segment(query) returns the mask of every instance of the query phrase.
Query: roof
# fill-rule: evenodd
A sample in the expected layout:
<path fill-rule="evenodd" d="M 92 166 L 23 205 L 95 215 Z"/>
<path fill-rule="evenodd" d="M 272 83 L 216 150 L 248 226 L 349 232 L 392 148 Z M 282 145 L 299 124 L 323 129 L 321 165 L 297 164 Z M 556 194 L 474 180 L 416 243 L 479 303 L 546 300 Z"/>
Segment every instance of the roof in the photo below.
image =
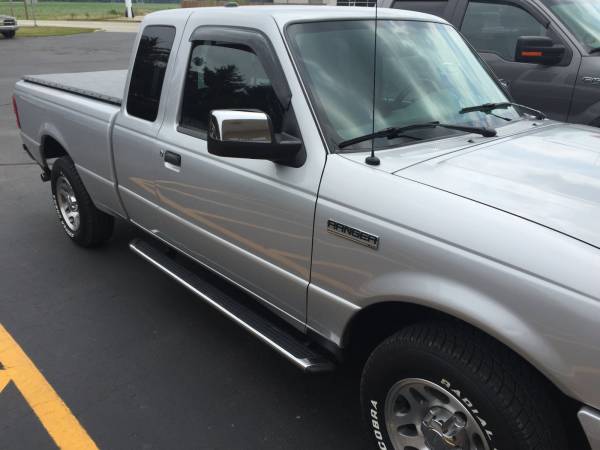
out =
<path fill-rule="evenodd" d="M 233 15 L 270 15 L 281 26 L 294 21 L 305 21 L 347 19 L 374 18 L 376 8 L 368 7 L 323 6 L 317 5 L 270 5 L 268 6 L 209 7 L 176 9 L 161 11 L 150 14 L 151 16 L 166 15 L 188 15 L 194 13 L 200 13 L 205 16 L 214 15 L 222 15 L 224 11 Z M 412 11 L 398 9 L 378 8 L 377 13 L 379 19 L 394 19 L 415 20 L 444 23 L 448 23 L 443 19 L 433 15 Z"/>

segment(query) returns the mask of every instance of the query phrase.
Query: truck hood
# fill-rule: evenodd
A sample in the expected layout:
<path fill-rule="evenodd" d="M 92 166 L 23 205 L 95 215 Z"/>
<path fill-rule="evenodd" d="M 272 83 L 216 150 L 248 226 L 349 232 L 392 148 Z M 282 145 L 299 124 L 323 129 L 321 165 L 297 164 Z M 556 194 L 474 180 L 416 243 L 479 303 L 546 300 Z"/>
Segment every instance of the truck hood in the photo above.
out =
<path fill-rule="evenodd" d="M 536 132 L 517 135 L 479 145 L 431 159 L 394 172 L 397 175 L 461 196 L 524 218 L 594 246 L 600 248 L 600 129 L 579 125 L 563 124 L 540 127 Z"/>

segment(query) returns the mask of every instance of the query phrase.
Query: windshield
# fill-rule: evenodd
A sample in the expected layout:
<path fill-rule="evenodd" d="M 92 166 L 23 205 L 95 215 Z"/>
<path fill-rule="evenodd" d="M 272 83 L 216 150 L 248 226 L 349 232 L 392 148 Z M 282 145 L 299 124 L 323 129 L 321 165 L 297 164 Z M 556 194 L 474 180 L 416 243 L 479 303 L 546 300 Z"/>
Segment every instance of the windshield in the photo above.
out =
<path fill-rule="evenodd" d="M 374 84 L 374 20 L 347 20 L 291 24 L 287 31 L 293 53 L 331 148 L 340 151 L 363 151 L 371 148 L 371 141 L 358 143 L 340 150 L 336 146 L 342 141 L 389 127 L 400 127 L 418 123 L 434 121 L 470 126 L 495 128 L 509 123 L 498 115 L 510 120 L 520 117 L 512 107 L 487 113 L 481 112 L 459 113 L 462 108 L 487 103 L 508 101 L 506 96 L 482 66 L 478 59 L 453 28 L 444 24 L 414 21 L 379 20 L 377 28 L 377 60 L 376 79 Z M 417 139 L 437 139 L 462 132 L 437 127 L 412 131 L 409 136 L 375 138 L 375 149 L 412 143 Z M 375 118 L 373 124 L 373 107 L 375 107 Z M 372 97 L 375 83 L 375 99 Z"/>
<path fill-rule="evenodd" d="M 595 1 L 551 0 L 543 0 L 543 2 L 565 25 L 573 34 L 575 38 L 589 50 L 600 47 L 600 3 Z"/>

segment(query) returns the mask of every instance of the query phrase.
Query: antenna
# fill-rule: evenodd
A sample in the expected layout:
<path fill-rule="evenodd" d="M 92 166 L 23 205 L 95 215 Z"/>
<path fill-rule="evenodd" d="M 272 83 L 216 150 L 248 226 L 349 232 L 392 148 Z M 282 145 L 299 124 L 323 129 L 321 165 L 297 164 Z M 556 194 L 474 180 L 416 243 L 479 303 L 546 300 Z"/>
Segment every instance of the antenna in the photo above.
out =
<path fill-rule="evenodd" d="M 375 118 L 376 96 L 376 87 L 377 59 L 377 38 L 378 16 L 378 0 L 375 0 L 375 15 L 374 38 L 373 75 L 373 90 L 372 113 L 372 132 L 375 133 Z M 365 160 L 366 163 L 370 165 L 380 165 L 380 160 L 375 154 L 375 137 L 371 141 L 371 154 Z"/>

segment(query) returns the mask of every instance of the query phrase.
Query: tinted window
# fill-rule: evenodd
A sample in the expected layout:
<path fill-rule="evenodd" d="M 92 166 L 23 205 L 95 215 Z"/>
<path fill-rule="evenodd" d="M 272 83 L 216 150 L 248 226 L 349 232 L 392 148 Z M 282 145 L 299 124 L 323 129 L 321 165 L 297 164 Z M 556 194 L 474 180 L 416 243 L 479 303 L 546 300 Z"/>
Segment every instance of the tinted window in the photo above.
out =
<path fill-rule="evenodd" d="M 127 112 L 131 115 L 150 121 L 154 121 L 157 115 L 165 73 L 175 34 L 175 28 L 166 26 L 147 26 L 142 34 L 132 72 L 127 103 Z"/>
<path fill-rule="evenodd" d="M 461 29 L 462 33 L 478 51 L 496 53 L 503 58 L 510 61 L 514 61 L 517 39 L 522 36 L 547 36 L 545 27 L 526 11 L 516 6 L 500 3 L 470 2 L 467 9 Z"/>
<path fill-rule="evenodd" d="M 409 10 L 427 13 L 443 17 L 446 8 L 448 4 L 448 1 L 430 0 L 412 0 L 410 1 L 398 0 L 393 4 L 393 8 Z"/>
<path fill-rule="evenodd" d="M 216 109 L 256 109 L 267 113 L 271 118 L 275 132 L 281 132 L 283 111 L 270 81 L 259 58 L 248 46 L 221 42 L 198 41 L 194 44 L 190 59 L 184 92 L 180 125 L 185 128 L 189 128 L 203 132 L 207 130 L 209 111 Z"/>

